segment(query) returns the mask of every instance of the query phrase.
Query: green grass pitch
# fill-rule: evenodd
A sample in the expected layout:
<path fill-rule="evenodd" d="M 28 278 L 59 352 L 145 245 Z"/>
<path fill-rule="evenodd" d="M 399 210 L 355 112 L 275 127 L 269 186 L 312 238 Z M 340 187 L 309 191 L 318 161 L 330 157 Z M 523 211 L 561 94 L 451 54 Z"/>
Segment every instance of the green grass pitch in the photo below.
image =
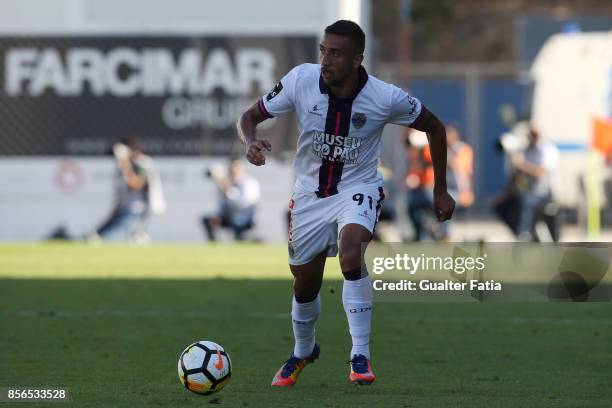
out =
<path fill-rule="evenodd" d="M 347 361 L 350 339 L 341 300 L 342 283 L 336 259 L 329 259 L 322 294 L 322 311 L 316 334 L 322 349 L 321 359 L 305 369 L 294 389 L 271 389 L 269 381 L 293 348 L 290 318 L 291 281 L 284 246 L 256 245 L 158 245 L 138 247 L 114 245 L 92 246 L 77 244 L 0 245 L 0 386 L 64 386 L 70 389 L 71 401 L 66 406 L 89 407 L 194 407 L 211 406 L 242 407 L 612 407 L 612 304 L 604 303 L 479 304 L 475 303 L 379 303 L 375 305 L 371 348 L 377 380 L 370 388 L 349 385 Z M 222 344 L 233 358 L 233 376 L 227 388 L 208 398 L 188 392 L 180 385 L 175 367 L 181 350 L 196 340 L 211 340 Z M 12 406 L 37 406 L 33 403 Z"/>

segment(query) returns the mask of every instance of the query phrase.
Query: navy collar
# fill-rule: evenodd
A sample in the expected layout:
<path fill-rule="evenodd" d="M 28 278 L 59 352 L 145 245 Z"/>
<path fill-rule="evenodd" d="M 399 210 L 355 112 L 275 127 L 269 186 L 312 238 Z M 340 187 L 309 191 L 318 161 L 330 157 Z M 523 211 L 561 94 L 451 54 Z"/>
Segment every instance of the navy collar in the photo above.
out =
<path fill-rule="evenodd" d="M 320 75 L 319 80 L 319 89 L 322 94 L 329 94 L 329 96 L 338 99 L 343 99 L 352 100 L 356 98 L 356 97 L 366 84 L 368 80 L 369 76 L 367 72 L 363 66 L 360 66 L 358 69 L 359 74 L 358 85 L 357 89 L 352 97 L 344 98 L 337 98 L 332 94 L 330 89 L 327 84 L 325 84 L 323 80 L 322 75 Z"/>

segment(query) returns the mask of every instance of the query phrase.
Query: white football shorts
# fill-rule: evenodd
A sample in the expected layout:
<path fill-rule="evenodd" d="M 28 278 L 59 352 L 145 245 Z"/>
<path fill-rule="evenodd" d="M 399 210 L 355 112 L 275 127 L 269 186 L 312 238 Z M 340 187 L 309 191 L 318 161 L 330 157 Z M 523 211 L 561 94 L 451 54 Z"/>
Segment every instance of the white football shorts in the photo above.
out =
<path fill-rule="evenodd" d="M 384 196 L 383 187 L 376 185 L 359 185 L 354 187 L 347 188 L 332 196 L 324 198 L 318 198 L 315 193 L 294 192 L 289 204 L 290 213 L 288 250 L 289 254 L 289 265 L 303 265 L 314 259 L 317 255 L 326 250 L 328 257 L 335 257 L 339 251 L 337 243 L 339 233 L 346 224 L 360 224 L 373 234 Z"/>

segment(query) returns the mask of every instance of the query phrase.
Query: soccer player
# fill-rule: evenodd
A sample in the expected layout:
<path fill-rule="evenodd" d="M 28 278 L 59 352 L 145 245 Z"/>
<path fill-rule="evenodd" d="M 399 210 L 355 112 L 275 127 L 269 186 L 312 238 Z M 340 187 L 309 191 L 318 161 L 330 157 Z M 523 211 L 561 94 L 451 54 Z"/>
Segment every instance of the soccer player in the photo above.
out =
<path fill-rule="evenodd" d="M 371 384 L 375 379 L 370 360 L 369 338 L 371 329 L 372 285 L 363 261 L 362 245 L 370 242 L 384 195 L 381 176 L 376 169 L 381 150 L 381 135 L 384 126 L 389 123 L 412 127 L 428 134 L 435 174 L 434 211 L 439 221 L 449 220 L 456 204 L 446 189 L 446 141 L 444 125 L 418 100 L 397 87 L 370 76 L 362 66 L 365 38 L 364 32 L 355 22 L 341 19 L 326 28 L 320 46 L 320 64 L 303 64 L 294 68 L 282 78 L 273 90 L 242 114 L 237 125 L 239 136 L 246 145 L 246 156 L 249 162 L 258 166 L 265 165 L 264 151 L 271 151 L 270 141 L 256 138 L 256 126 L 263 121 L 294 110 L 296 114 L 300 131 L 294 162 L 296 180 L 290 204 L 291 216 L 289 236 L 289 265 L 294 278 L 292 316 L 295 345 L 290 357 L 274 376 L 272 386 L 293 386 L 304 366 L 319 358 L 320 348 L 315 342 L 315 323 L 320 312 L 320 291 L 326 257 L 340 254 L 340 265 L 344 278 L 342 299 L 352 339 L 349 380 L 356 384 Z"/>

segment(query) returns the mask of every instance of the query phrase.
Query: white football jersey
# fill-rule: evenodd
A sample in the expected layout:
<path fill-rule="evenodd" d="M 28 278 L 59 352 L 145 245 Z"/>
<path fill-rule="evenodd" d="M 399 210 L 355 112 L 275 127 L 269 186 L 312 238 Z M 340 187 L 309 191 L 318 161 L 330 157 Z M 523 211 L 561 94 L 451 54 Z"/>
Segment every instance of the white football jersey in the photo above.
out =
<path fill-rule="evenodd" d="M 260 99 L 258 104 L 260 112 L 268 119 L 295 110 L 300 133 L 294 158 L 294 167 L 296 178 L 295 191 L 316 193 L 318 197 L 328 197 L 358 183 L 382 185 L 382 178 L 377 169 L 378 160 L 381 152 L 381 137 L 384 126 L 388 123 L 410 126 L 418 122 L 424 110 L 420 101 L 397 87 L 370 75 L 361 66 L 359 85 L 356 95 L 351 98 L 337 98 L 332 95 L 328 86 L 322 81 L 320 64 L 303 64 L 294 68 L 282 78 L 272 91 Z"/>

